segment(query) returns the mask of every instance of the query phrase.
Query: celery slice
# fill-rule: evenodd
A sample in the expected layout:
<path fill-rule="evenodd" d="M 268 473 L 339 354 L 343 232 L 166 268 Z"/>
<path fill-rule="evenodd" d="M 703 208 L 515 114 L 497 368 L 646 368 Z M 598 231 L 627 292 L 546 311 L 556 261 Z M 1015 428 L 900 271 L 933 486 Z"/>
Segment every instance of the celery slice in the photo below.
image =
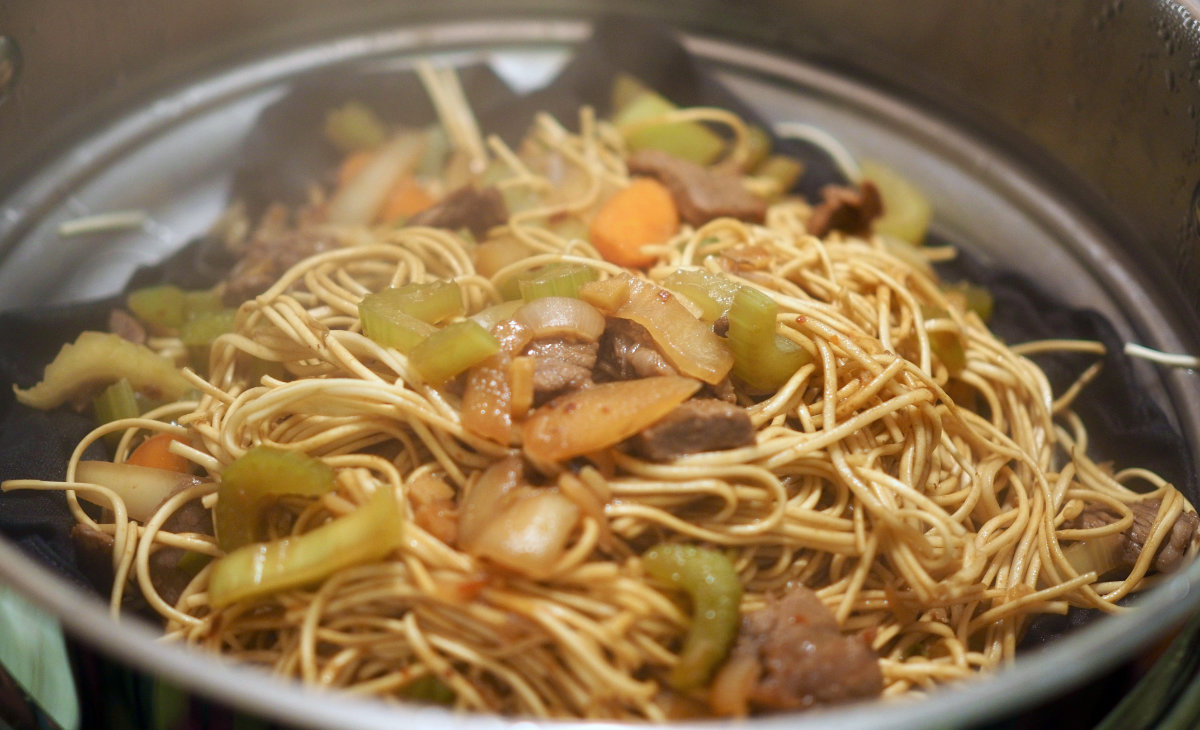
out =
<path fill-rule="evenodd" d="M 100 425 L 127 418 L 134 418 L 140 415 L 141 410 L 134 390 L 128 378 L 121 378 L 102 391 L 93 399 L 93 412 L 96 423 Z"/>
<path fill-rule="evenodd" d="M 216 562 L 209 577 L 208 594 L 213 605 L 220 607 L 242 600 L 253 600 L 287 589 L 305 586 L 319 581 L 340 570 L 381 560 L 400 546 L 404 535 L 402 514 L 392 489 L 382 484 L 367 502 L 354 511 L 303 534 L 264 543 L 253 543 L 234 550 Z"/>
<path fill-rule="evenodd" d="M 676 110 L 676 105 L 654 92 L 648 91 L 637 96 L 617 112 L 613 121 L 623 135 L 630 150 L 655 149 L 704 165 L 710 164 L 721 155 L 726 145 L 721 136 L 700 122 L 647 123 L 652 119 Z"/>
<path fill-rule="evenodd" d="M 585 284 L 598 279 L 598 273 L 594 268 L 582 264 L 568 263 L 552 263 L 532 271 L 523 273 L 516 278 L 521 297 L 526 302 L 545 297 L 560 296 L 578 298 L 580 288 Z"/>
<path fill-rule="evenodd" d="M 185 322 L 181 326 L 179 332 L 180 340 L 189 347 L 209 345 L 219 336 L 233 331 L 237 310 L 229 308 L 212 311 L 204 311 L 195 313 Z"/>
<path fill-rule="evenodd" d="M 927 233 L 932 217 L 932 207 L 924 193 L 908 180 L 887 166 L 874 160 L 864 159 L 860 164 L 863 178 L 874 183 L 878 189 L 883 203 L 883 215 L 873 222 L 873 230 L 877 233 L 894 236 L 915 245 L 921 244 Z"/>
<path fill-rule="evenodd" d="M 758 391 L 771 392 L 778 389 L 801 367 L 811 361 L 809 353 L 788 339 L 776 334 L 776 316 L 778 308 L 775 302 L 758 290 L 744 285 L 738 291 L 728 313 L 727 341 L 734 358 L 733 375 Z"/>
<path fill-rule="evenodd" d="M 115 334 L 85 331 L 72 343 L 66 344 L 46 368 L 41 381 L 29 389 L 13 388 L 18 401 L 33 408 L 50 409 L 69 401 L 88 396 L 101 386 L 105 387 L 123 377 L 128 378 L 134 389 L 151 399 L 174 400 L 183 396 L 191 387 L 172 361 L 159 355 L 145 346 L 128 341 Z"/>
<path fill-rule="evenodd" d="M 365 296 L 358 306 L 364 333 L 378 344 L 408 353 L 436 330 L 435 323 L 466 313 L 459 286 L 451 281 L 440 280 L 428 283 L 412 283 L 400 287 L 388 288 Z"/>
<path fill-rule="evenodd" d="M 320 460 L 301 453 L 261 445 L 253 448 L 233 461 L 222 471 L 214 513 L 217 540 L 223 550 L 229 551 L 261 539 L 261 524 L 264 511 L 275 498 L 285 495 L 320 496 L 334 489 L 335 475 L 333 469 Z"/>
<path fill-rule="evenodd" d="M 693 619 L 677 663 L 670 674 L 670 683 L 676 689 L 684 691 L 704 686 L 732 648 L 740 620 L 740 607 L 743 590 L 737 572 L 729 558 L 719 551 L 692 545 L 660 544 L 647 551 L 642 557 L 642 564 L 651 576 L 673 587 L 684 590 L 691 598 Z"/>
<path fill-rule="evenodd" d="M 342 152 L 346 153 L 378 147 L 383 144 L 387 137 L 386 127 L 374 112 L 362 102 L 351 101 L 338 108 L 332 109 L 326 113 L 324 132 L 327 139 Z"/>
<path fill-rule="evenodd" d="M 499 351 L 499 342 L 477 322 L 468 319 L 452 323 L 430 334 L 411 351 L 410 360 L 427 382 L 435 384 L 441 383 L 479 363 Z"/>
<path fill-rule="evenodd" d="M 669 275 L 663 282 L 664 287 L 685 297 L 700 309 L 702 318 L 707 322 L 713 322 L 726 313 L 732 305 L 735 296 L 741 286 L 724 275 L 706 270 L 690 269 L 680 269 Z"/>
<path fill-rule="evenodd" d="M 771 151 L 771 137 L 760 125 L 748 125 L 747 130 L 746 140 L 747 152 L 746 157 L 742 164 L 744 170 L 754 170 L 759 167 L 762 162 L 767 159 Z"/>
<path fill-rule="evenodd" d="M 183 290 L 173 285 L 160 285 L 137 289 L 129 293 L 126 299 L 126 306 L 144 324 L 162 329 L 174 330 L 181 326 L 186 319 L 187 307 L 187 296 Z"/>

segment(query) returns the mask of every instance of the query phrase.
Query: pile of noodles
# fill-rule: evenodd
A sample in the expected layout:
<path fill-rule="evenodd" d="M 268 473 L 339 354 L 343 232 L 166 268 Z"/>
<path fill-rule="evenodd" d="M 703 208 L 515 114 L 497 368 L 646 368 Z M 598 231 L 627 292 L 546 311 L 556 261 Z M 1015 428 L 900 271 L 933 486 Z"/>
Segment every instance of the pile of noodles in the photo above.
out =
<path fill-rule="evenodd" d="M 212 538 L 161 530 L 164 521 L 188 500 L 215 501 L 216 484 L 204 483 L 175 494 L 146 525 L 130 521 L 113 496 L 113 517 L 98 525 L 69 494 L 76 518 L 116 537 L 114 607 L 132 582 L 165 621 L 167 636 L 312 684 L 401 699 L 416 680 L 430 675 L 449 687 L 459 710 L 536 716 L 666 720 L 675 713 L 664 679 L 691 621 L 685 600 L 647 578 L 638 557 L 647 546 L 665 541 L 711 545 L 730 555 L 745 589 L 744 612 L 798 582 L 814 589 L 846 632 L 865 632 L 880 656 L 887 697 L 967 678 L 1011 660 L 1031 616 L 1081 607 L 1118 613 L 1117 601 L 1146 586 L 1154 550 L 1187 502 L 1175 488 L 1145 470 L 1113 471 L 1087 458 L 1087 433 L 1070 408 L 1086 383 L 1057 395 L 1027 355 L 1045 348 L 1099 352 L 1095 343 L 1055 342 L 1007 346 L 938 282 L 925 260 L 954 254 L 945 249 L 904 250 L 879 239 L 808 235 L 806 203 L 786 199 L 772 206 L 763 226 L 721 218 L 657 248 L 658 261 L 643 274 L 656 282 L 682 267 L 711 268 L 766 293 L 779 305 L 778 331 L 814 356 L 781 389 L 765 398 L 738 392 L 758 432 L 755 445 L 652 463 L 615 448 L 588 458 L 584 467 L 551 475 L 584 514 L 564 555 L 543 580 L 491 568 L 408 521 L 403 546 L 384 561 L 339 572 L 318 585 L 216 609 L 206 598 L 209 567 L 200 571 L 175 606 L 166 604 L 150 585 L 148 556 L 163 545 L 219 556 Z M 323 228 L 343 246 L 304 260 L 238 312 L 236 330 L 215 342 L 207 377 L 186 371 L 200 397 L 100 428 L 79 445 L 65 482 L 41 486 L 97 490 L 71 481 L 83 448 L 108 432 L 124 433 L 117 462 L 145 432 L 176 432 L 191 444 L 179 450 L 211 476 L 258 443 L 302 451 L 335 467 L 338 488 L 325 498 L 295 502 L 284 528 L 298 534 L 353 510 L 379 489 L 393 490 L 410 513 L 409 488 L 418 480 L 436 476 L 461 493 L 485 468 L 514 450 L 464 431 L 454 390 L 426 385 L 404 356 L 363 336 L 356 306 L 368 291 L 439 278 L 459 283 L 473 312 L 500 301 L 497 284 L 518 271 L 561 260 L 585 262 L 607 275 L 620 273 L 581 239 L 560 236 L 544 222 L 582 216 L 628 179 L 619 134 L 584 111 L 578 135 L 541 116 L 533 138 L 583 173 L 572 195 L 514 215 L 500 234 L 516 236 L 537 253 L 487 279 L 476 272 L 462 236 L 431 228 Z M 1087 505 L 1106 506 L 1125 517 L 1107 532 L 1129 525 L 1128 503 L 1153 497 L 1164 500 L 1146 550 L 1127 579 L 1109 582 L 1074 572 L 1059 543 L 1087 535 L 1063 526 Z M 510 167 L 501 187 L 544 193 L 553 186 L 494 138 L 487 152 Z M 966 366 L 952 377 L 930 346 L 936 332 L 954 332 L 965 346 Z M 263 376 L 255 360 L 280 363 L 287 377 Z M 163 353 L 179 353 L 178 341 L 154 342 Z"/>

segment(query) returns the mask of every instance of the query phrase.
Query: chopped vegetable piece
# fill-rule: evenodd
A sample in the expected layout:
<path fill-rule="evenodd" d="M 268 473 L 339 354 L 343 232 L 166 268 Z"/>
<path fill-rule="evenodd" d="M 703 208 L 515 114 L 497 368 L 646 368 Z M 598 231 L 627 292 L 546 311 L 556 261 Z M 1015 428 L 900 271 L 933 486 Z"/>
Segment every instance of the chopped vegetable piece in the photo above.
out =
<path fill-rule="evenodd" d="M 339 166 L 336 175 L 337 183 L 339 187 L 344 187 L 349 181 L 360 173 L 371 159 L 374 154 L 368 150 L 361 150 L 350 154 L 345 158 Z"/>
<path fill-rule="evenodd" d="M 213 509 L 218 543 L 223 550 L 230 551 L 261 539 L 262 522 L 265 510 L 275 498 L 286 495 L 320 496 L 334 489 L 334 470 L 323 462 L 301 453 L 261 445 L 253 448 L 230 463 L 221 473 L 217 504 Z"/>
<path fill-rule="evenodd" d="M 948 299 L 956 300 L 961 308 L 975 312 L 986 323 L 991 318 L 995 303 L 994 298 L 990 291 L 986 288 L 967 281 L 963 281 L 942 287 Z"/>
<path fill-rule="evenodd" d="M 66 344 L 44 371 L 42 381 L 29 389 L 13 388 L 18 401 L 33 408 L 48 409 L 87 395 L 98 387 L 126 378 L 135 390 L 155 400 L 178 400 L 190 389 L 190 385 L 171 361 L 145 347 L 128 341 L 114 334 L 85 331 L 72 343 Z"/>
<path fill-rule="evenodd" d="M 203 313 L 214 312 L 225 308 L 221 294 L 215 289 L 184 291 L 186 318 L 194 318 Z"/>
<path fill-rule="evenodd" d="M 607 314 L 633 321 L 644 326 L 667 361 L 679 372 L 711 384 L 717 384 L 727 376 L 734 364 L 734 359 L 725 343 L 709 326 L 697 318 L 667 290 L 652 283 L 626 275 L 615 279 L 591 284 L 581 290 L 581 297 Z M 623 286 L 627 296 L 617 307 L 605 309 L 612 302 L 603 290 Z M 590 296 L 597 291 L 601 296 Z"/>
<path fill-rule="evenodd" d="M 371 306 L 365 307 L 360 303 L 360 315 L 364 334 L 379 345 L 394 348 L 404 353 L 409 353 L 437 329 L 434 325 L 429 324 L 398 310 L 385 313 Z"/>
<path fill-rule="evenodd" d="M 131 464 L 84 460 L 79 462 L 75 474 L 76 481 L 107 487 L 117 493 L 125 504 L 129 517 L 143 523 L 151 518 L 159 505 L 178 490 L 200 483 L 199 479 L 194 476 L 175 471 Z M 109 507 L 107 500 L 82 490 L 76 492 L 80 498 L 104 507 Z"/>
<path fill-rule="evenodd" d="M 463 427 L 470 432 L 507 446 L 513 439 L 512 393 L 510 372 L 511 358 L 505 353 L 498 353 L 472 368 L 466 379 L 462 398 L 461 415 Z"/>
<path fill-rule="evenodd" d="M 222 607 L 238 601 L 256 599 L 284 590 L 308 585 L 346 568 L 381 560 L 401 545 L 403 537 L 403 517 L 392 489 L 382 486 L 358 509 L 301 535 L 288 537 L 269 542 L 247 544 L 229 553 L 213 564 L 208 586 L 209 601 L 216 607 Z"/>
<path fill-rule="evenodd" d="M 618 191 L 602 205 L 593 218 L 589 227 L 589 239 L 603 258 L 615 264 L 634 268 L 646 266 L 654 262 L 656 257 L 641 250 L 644 245 L 665 243 L 679 229 L 679 214 L 669 190 L 656 180 L 649 178 L 635 178 L 628 186 Z"/>
<path fill-rule="evenodd" d="M 793 188 L 803 173 L 804 169 L 803 162 L 797 158 L 785 155 L 771 155 L 754 169 L 754 175 L 771 181 L 777 195 L 784 195 Z"/>
<path fill-rule="evenodd" d="M 159 285 L 134 290 L 126 297 L 126 306 L 142 323 L 160 330 L 175 330 L 183 324 L 187 316 L 187 294 L 175 285 Z"/>
<path fill-rule="evenodd" d="M 186 444 L 186 440 L 173 434 L 165 433 L 159 433 L 148 438 L 140 444 L 129 456 L 124 463 L 137 466 L 149 467 L 182 473 L 190 473 L 193 465 L 185 458 L 169 450 L 170 443 L 177 441 Z"/>
<path fill-rule="evenodd" d="M 685 297 L 700 309 L 704 320 L 712 323 L 728 312 L 735 296 L 741 285 L 721 274 L 700 269 L 681 269 L 674 272 L 663 281 L 664 287 Z"/>
<path fill-rule="evenodd" d="M 368 225 L 375 219 L 392 187 L 399 178 L 412 172 L 422 155 L 424 144 L 423 134 L 415 133 L 401 133 L 384 145 L 363 165 L 363 169 L 353 176 L 333 195 L 327 207 L 327 216 L 330 223 L 344 225 Z"/>
<path fill-rule="evenodd" d="M 714 162 L 724 151 L 726 144 L 719 134 L 698 121 L 656 122 L 652 120 L 678 110 L 677 106 L 655 92 L 646 91 L 637 95 L 614 114 L 613 121 L 622 134 L 630 150 L 655 149 L 704 165 Z"/>
<path fill-rule="evenodd" d="M 392 187 L 384 203 L 378 217 L 381 222 L 388 224 L 395 224 L 403 222 L 413 215 L 432 206 L 436 201 L 415 178 L 408 176 L 402 176 Z"/>
<path fill-rule="evenodd" d="M 536 299 L 523 305 L 513 313 L 512 320 L 528 328 L 533 339 L 552 338 L 565 338 L 571 341 L 586 342 L 596 342 L 604 332 L 607 324 L 605 317 L 596 307 L 581 299 L 570 297 L 548 296 Z"/>
<path fill-rule="evenodd" d="M 110 422 L 127 418 L 135 418 L 142 412 L 132 385 L 127 378 L 121 378 L 100 392 L 93 400 L 93 410 L 95 421 L 99 426 Z"/>
<path fill-rule="evenodd" d="M 327 139 L 343 152 L 351 152 L 378 147 L 386 141 L 387 133 L 385 126 L 375 113 L 363 103 L 356 101 L 351 101 L 338 108 L 330 110 L 326 115 L 324 131 Z"/>
<path fill-rule="evenodd" d="M 378 344 L 408 353 L 437 329 L 434 324 L 466 312 L 459 286 L 451 281 L 440 280 L 428 283 L 412 283 L 399 287 L 388 288 L 365 296 L 358 306 L 364 333 Z"/>
<path fill-rule="evenodd" d="M 811 361 L 811 355 L 793 342 L 776 333 L 776 315 L 778 308 L 774 301 L 753 287 L 743 286 L 738 291 L 728 313 L 727 343 L 734 356 L 733 375 L 761 392 L 773 392 L 783 385 L 799 368 Z"/>
<path fill-rule="evenodd" d="M 456 694 L 450 686 L 436 676 L 428 674 L 422 676 L 403 686 L 399 691 L 400 696 L 407 700 L 422 703 L 447 706 L 453 704 Z"/>
<path fill-rule="evenodd" d="M 477 322 L 468 319 L 452 323 L 431 334 L 410 352 L 411 361 L 428 383 L 441 383 L 482 362 L 500 350 L 500 343 Z"/>
<path fill-rule="evenodd" d="M 643 93 L 652 92 L 651 88 L 637 78 L 625 72 L 619 72 L 614 78 L 611 93 L 611 104 L 614 112 L 619 112 Z"/>
<path fill-rule="evenodd" d="M 232 308 L 224 308 L 216 310 L 197 312 L 183 323 L 179 330 L 179 336 L 184 345 L 191 346 L 208 346 L 221 335 L 233 332 L 237 310 Z"/>
<path fill-rule="evenodd" d="M 772 144 L 771 138 L 765 129 L 758 125 L 748 125 L 746 132 L 746 145 L 747 149 L 745 157 L 742 163 L 743 171 L 755 170 L 765 161 L 770 153 Z"/>
<path fill-rule="evenodd" d="M 865 159 L 860 162 L 863 179 L 873 182 L 879 191 L 883 204 L 883 214 L 873 221 L 873 230 L 878 233 L 894 236 L 918 246 L 926 236 L 932 216 L 932 208 L 924 193 L 906 179 L 887 166 L 874 160 Z"/>
<path fill-rule="evenodd" d="M 521 299 L 510 300 L 493 305 L 471 315 L 470 318 L 478 323 L 486 330 L 490 332 L 500 322 L 511 319 L 514 313 L 525 304 Z"/>
<path fill-rule="evenodd" d="M 516 277 L 522 299 L 528 302 L 538 298 L 556 296 L 577 298 L 581 286 L 598 278 L 598 272 L 592 267 L 583 264 L 565 263 L 549 264 Z"/>
<path fill-rule="evenodd" d="M 724 660 L 731 648 L 739 625 L 742 587 L 731 561 L 721 552 L 690 545 L 662 544 L 648 550 L 641 558 L 647 572 L 656 579 L 687 592 L 692 602 L 692 622 L 677 663 L 670 674 L 670 683 L 676 690 L 685 691 L 704 686 L 709 682 L 717 666 Z"/>
<path fill-rule="evenodd" d="M 694 379 L 675 376 L 658 376 L 635 380 L 604 383 L 563 395 L 532 412 L 523 424 L 522 431 L 524 449 L 532 458 L 547 462 L 560 461 L 614 446 L 659 420 L 700 388 L 700 383 Z"/>

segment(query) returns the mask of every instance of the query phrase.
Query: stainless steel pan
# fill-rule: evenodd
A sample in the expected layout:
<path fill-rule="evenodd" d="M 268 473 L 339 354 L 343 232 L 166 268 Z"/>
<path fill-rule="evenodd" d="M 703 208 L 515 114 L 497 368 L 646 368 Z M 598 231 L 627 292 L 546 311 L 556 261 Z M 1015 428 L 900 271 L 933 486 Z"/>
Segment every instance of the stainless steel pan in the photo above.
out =
<path fill-rule="evenodd" d="M 835 0 L 715 2 L 322 2 L 318 0 L 181 0 L 153 5 L 129 0 L 17 1 L 0 7 L 0 308 L 90 297 L 118 290 L 133 266 L 159 258 L 208 226 L 221 207 L 238 140 L 258 110 L 304 73 L 345 62 L 400 63 L 416 54 L 494 62 L 515 84 L 538 84 L 586 35 L 592 13 L 615 10 L 674 24 L 744 97 L 773 119 L 804 118 L 835 130 L 854 151 L 885 158 L 908 171 L 934 198 L 940 232 L 1049 284 L 1071 303 L 1099 308 L 1131 339 L 1166 351 L 1200 353 L 1200 32 L 1200 8 L 1188 2 L 988 2 L 949 0 L 844 4 Z M 321 696 L 159 641 L 144 627 L 111 621 L 101 605 L 0 540 L 0 577 L 58 616 L 73 636 L 121 661 L 250 712 L 305 727 L 517 727 L 520 723 Z M 960 726 L 1002 717 L 1066 692 L 1155 643 L 1200 609 L 1200 563 L 1144 597 L 1138 612 L 1106 619 L 1026 656 L 995 677 L 938 692 L 926 701 L 867 705 L 794 717 L 762 718 L 747 724 L 755 728 Z M 1195 373 L 1146 367 L 1137 371 L 1176 423 L 1194 457 L 1200 457 L 1200 381 Z M 133 209 L 148 213 L 150 225 L 81 238 L 62 238 L 56 226 L 83 213 Z"/>

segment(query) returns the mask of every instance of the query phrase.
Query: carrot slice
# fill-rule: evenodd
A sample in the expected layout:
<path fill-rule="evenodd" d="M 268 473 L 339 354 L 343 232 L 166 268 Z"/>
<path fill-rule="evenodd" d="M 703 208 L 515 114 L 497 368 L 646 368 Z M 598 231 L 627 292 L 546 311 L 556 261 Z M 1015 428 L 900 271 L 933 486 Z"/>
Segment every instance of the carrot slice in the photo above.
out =
<path fill-rule="evenodd" d="M 337 181 L 339 187 L 345 186 L 345 184 L 363 170 L 367 163 L 373 156 L 373 150 L 361 150 L 350 154 L 344 158 L 337 172 Z"/>
<path fill-rule="evenodd" d="M 400 222 L 425 209 L 432 205 L 436 201 L 412 176 L 403 176 L 398 180 L 389 193 L 378 216 L 379 220 L 384 223 L 393 223 Z"/>
<path fill-rule="evenodd" d="M 605 259 L 616 264 L 629 267 L 643 267 L 655 262 L 655 256 L 642 252 L 643 245 L 662 243 L 669 239 L 679 228 L 679 214 L 671 194 L 665 186 L 652 178 L 635 178 L 627 187 L 619 191 L 606 201 L 593 218 L 589 226 L 590 242 Z"/>
<path fill-rule="evenodd" d="M 182 473 L 187 473 L 191 471 L 191 462 L 181 456 L 170 451 L 169 446 L 172 441 L 187 442 L 174 434 L 161 433 L 150 437 L 144 441 L 130 454 L 125 463 L 133 465 L 155 468 Z"/>

